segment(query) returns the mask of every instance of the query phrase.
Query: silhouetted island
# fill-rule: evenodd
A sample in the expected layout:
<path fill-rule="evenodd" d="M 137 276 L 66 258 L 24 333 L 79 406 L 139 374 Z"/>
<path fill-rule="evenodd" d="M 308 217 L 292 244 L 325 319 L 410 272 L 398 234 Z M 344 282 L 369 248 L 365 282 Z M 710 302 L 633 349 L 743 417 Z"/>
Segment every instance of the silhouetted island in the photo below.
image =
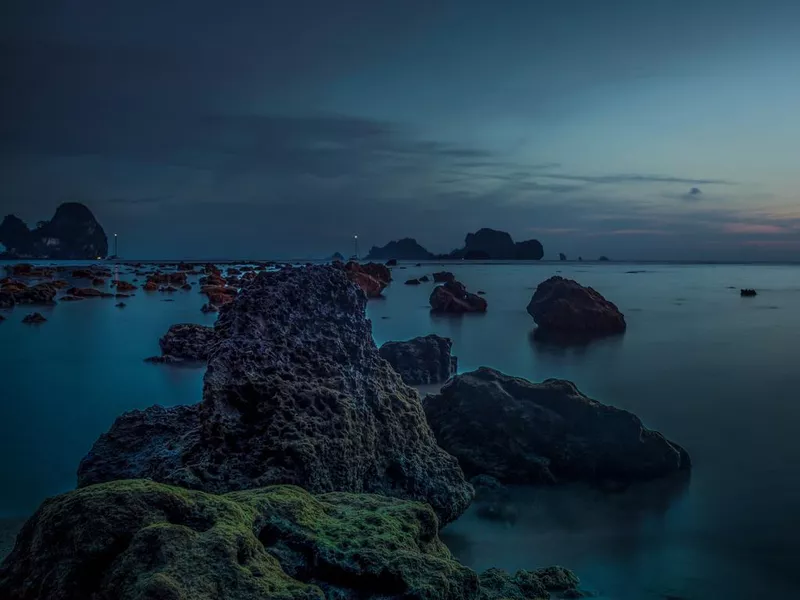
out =
<path fill-rule="evenodd" d="M 390 259 L 411 260 L 429 260 L 436 257 L 418 243 L 414 238 L 404 238 L 396 241 L 391 241 L 383 247 L 372 246 L 365 260 L 386 260 Z"/>
<path fill-rule="evenodd" d="M 27 225 L 15 215 L 7 215 L 0 224 L 0 243 L 6 247 L 6 251 L 0 254 L 1 258 L 70 259 L 94 259 L 98 257 L 106 257 L 108 253 L 107 237 L 102 227 L 88 208 L 81 203 L 69 202 L 60 205 L 50 221 L 39 222 L 34 230 L 29 230 Z"/>
<path fill-rule="evenodd" d="M 509 233 L 488 228 L 482 228 L 476 232 L 466 234 L 464 247 L 445 254 L 434 255 L 411 238 L 406 238 L 396 241 L 392 241 L 382 247 L 373 247 L 365 259 L 369 260 L 384 260 L 392 258 L 402 260 L 458 259 L 471 260 L 540 260 L 544 254 L 542 244 L 537 240 L 533 239 L 515 243 Z"/>

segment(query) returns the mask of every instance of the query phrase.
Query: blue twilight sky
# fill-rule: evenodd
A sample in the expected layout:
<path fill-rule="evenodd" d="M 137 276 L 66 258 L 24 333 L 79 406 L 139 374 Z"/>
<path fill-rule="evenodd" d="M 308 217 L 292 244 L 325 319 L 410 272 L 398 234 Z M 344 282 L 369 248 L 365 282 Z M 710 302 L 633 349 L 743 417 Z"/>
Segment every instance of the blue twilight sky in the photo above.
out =
<path fill-rule="evenodd" d="M 559 253 L 625 259 L 798 260 L 800 248 L 800 3 L 786 0 L 625 0 L 293 1 L 7 0 L 0 8 L 0 68 L 3 117 L 0 129 L 0 213 L 14 212 L 30 223 L 49 217 L 62 200 L 87 202 L 108 232 L 119 232 L 122 254 L 133 257 L 320 256 L 350 251 L 352 233 L 358 233 L 363 247 L 410 235 L 437 253 L 460 246 L 466 232 L 485 226 L 508 230 L 517 240 L 538 237 L 550 259 Z"/>

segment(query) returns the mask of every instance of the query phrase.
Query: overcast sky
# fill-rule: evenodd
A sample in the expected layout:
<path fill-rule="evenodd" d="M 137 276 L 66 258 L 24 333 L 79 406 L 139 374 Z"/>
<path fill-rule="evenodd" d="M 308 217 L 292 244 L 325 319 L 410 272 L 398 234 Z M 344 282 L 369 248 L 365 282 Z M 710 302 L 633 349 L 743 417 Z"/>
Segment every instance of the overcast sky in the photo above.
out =
<path fill-rule="evenodd" d="M 60 201 L 75 200 L 87 203 L 109 233 L 119 232 L 121 254 L 131 257 L 297 257 L 349 253 L 353 234 L 358 232 L 363 248 L 409 235 L 437 253 L 461 246 L 465 233 L 485 226 L 508 230 L 516 240 L 537 237 L 548 254 L 626 259 L 793 260 L 800 258 L 800 7 L 799 1 L 675 0 L 364 1 L 110 0 L 5 0 L 0 8 L 0 68 L 3 117 L 0 132 L 0 213 L 14 212 L 31 224 L 50 217 Z"/>

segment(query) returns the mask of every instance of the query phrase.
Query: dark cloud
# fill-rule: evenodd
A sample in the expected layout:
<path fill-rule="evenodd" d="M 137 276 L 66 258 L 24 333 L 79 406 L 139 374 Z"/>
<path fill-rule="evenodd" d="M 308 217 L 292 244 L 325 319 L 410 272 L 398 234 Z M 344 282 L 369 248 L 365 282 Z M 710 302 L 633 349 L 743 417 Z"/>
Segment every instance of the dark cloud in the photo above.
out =
<path fill-rule="evenodd" d="M 552 173 L 542 174 L 543 178 L 544 177 L 574 181 L 579 181 L 597 184 L 651 183 L 679 183 L 705 185 L 719 184 L 720 185 L 736 185 L 736 183 L 731 181 L 718 179 L 698 179 L 659 175 L 623 174 L 616 174 L 593 176 L 570 174 Z"/>

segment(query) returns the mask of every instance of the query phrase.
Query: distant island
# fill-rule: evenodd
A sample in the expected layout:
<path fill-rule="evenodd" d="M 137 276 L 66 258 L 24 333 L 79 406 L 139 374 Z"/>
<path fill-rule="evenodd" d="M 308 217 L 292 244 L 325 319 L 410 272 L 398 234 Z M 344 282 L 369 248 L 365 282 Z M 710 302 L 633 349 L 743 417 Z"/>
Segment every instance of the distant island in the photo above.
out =
<path fill-rule="evenodd" d="M 328 260 L 332 262 L 335 261 L 344 261 L 344 257 L 341 253 L 337 252 L 334 253 L 334 254 L 330 256 Z"/>
<path fill-rule="evenodd" d="M 34 230 L 29 229 L 25 222 L 14 215 L 7 215 L 0 224 L 0 243 L 6 247 L 0 258 L 21 259 L 69 259 L 74 260 L 104 258 L 108 255 L 108 244 L 106 234 L 88 207 L 80 203 L 69 202 L 59 205 L 51 221 L 40 221 Z"/>
<path fill-rule="evenodd" d="M 402 260 L 460 259 L 469 260 L 540 260 L 544 254 L 542 244 L 537 240 L 533 239 L 515 243 L 509 233 L 488 228 L 482 228 L 476 232 L 466 234 L 464 247 L 453 251 L 447 254 L 433 254 L 423 247 L 414 238 L 404 238 L 400 240 L 390 242 L 382 247 L 373 246 L 367 256 L 366 260 L 387 260 L 392 258 Z"/>

